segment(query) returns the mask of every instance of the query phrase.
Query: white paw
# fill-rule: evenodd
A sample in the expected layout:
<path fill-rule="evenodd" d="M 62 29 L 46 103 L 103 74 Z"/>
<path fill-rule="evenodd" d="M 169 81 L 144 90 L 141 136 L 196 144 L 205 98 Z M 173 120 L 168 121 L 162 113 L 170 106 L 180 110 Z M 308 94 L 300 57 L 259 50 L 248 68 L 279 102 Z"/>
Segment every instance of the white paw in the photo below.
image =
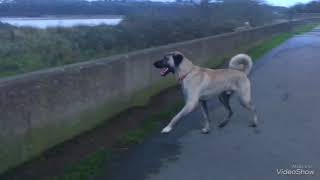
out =
<path fill-rule="evenodd" d="M 166 127 L 160 132 L 163 133 L 169 133 L 172 129 L 173 128 L 166 126 L 168 127 Z"/>
<path fill-rule="evenodd" d="M 210 132 L 210 128 L 204 128 L 200 131 L 204 134 L 208 134 Z"/>

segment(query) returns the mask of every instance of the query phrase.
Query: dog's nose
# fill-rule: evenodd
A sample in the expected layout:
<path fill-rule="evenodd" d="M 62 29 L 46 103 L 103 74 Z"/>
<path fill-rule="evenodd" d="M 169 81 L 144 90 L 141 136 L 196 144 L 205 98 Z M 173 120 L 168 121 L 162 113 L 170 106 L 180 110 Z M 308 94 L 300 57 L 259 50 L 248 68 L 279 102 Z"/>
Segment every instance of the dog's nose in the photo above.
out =
<path fill-rule="evenodd" d="M 159 60 L 153 63 L 153 65 L 157 68 L 159 68 L 161 65 L 161 60 Z"/>

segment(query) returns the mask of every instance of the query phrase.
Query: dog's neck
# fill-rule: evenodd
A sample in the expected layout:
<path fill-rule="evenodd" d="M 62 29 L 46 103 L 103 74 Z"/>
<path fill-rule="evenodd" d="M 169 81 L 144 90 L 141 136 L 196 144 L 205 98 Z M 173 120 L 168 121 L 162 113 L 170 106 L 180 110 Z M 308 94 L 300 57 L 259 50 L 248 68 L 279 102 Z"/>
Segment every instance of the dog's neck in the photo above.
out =
<path fill-rule="evenodd" d="M 180 76 L 177 78 L 178 82 L 182 82 L 192 71 L 192 69 L 184 75 Z"/>
<path fill-rule="evenodd" d="M 194 66 L 191 61 L 187 60 L 189 59 L 184 59 L 183 62 L 182 62 L 177 70 L 177 72 L 176 77 L 177 81 L 181 83 L 192 71 L 194 67 Z"/>

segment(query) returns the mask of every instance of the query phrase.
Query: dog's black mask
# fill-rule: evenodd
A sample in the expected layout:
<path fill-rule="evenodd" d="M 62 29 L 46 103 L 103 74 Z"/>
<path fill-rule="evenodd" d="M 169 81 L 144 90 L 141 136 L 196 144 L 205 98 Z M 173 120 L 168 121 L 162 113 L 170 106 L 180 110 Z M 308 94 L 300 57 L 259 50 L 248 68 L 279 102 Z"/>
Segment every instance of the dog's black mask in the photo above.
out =
<path fill-rule="evenodd" d="M 160 60 L 155 62 L 154 65 L 156 68 L 161 69 L 160 74 L 161 76 L 165 76 L 170 73 L 175 73 L 175 69 L 179 66 L 183 59 L 183 56 L 180 54 L 169 54 L 162 57 L 164 58 Z M 173 64 L 169 62 L 172 58 L 174 66 Z"/>

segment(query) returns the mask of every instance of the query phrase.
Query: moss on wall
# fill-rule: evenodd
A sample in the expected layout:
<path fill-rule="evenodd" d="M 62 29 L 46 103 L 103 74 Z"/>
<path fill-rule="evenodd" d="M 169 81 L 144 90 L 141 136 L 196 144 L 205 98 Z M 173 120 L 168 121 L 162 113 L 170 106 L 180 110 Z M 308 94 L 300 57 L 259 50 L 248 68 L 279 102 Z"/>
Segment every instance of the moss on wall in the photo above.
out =
<path fill-rule="evenodd" d="M 10 142 L 1 144 L 4 148 L 0 148 L 0 173 L 4 172 L 30 159 L 34 158 L 53 146 L 63 142 L 67 139 L 77 136 L 80 132 L 84 132 L 92 129 L 107 121 L 112 117 L 122 112 L 131 107 L 147 105 L 151 97 L 176 84 L 174 78 L 167 78 L 151 87 L 147 88 L 135 93 L 130 97 L 117 98 L 113 102 L 109 102 L 93 110 L 89 110 L 76 117 L 69 117 L 75 120 L 74 121 L 69 119 L 55 120 L 49 122 L 59 122 L 63 121 L 68 122 L 76 122 L 74 123 L 57 123 L 48 124 L 44 127 L 30 129 L 25 137 L 21 138 L 13 138 Z"/>

